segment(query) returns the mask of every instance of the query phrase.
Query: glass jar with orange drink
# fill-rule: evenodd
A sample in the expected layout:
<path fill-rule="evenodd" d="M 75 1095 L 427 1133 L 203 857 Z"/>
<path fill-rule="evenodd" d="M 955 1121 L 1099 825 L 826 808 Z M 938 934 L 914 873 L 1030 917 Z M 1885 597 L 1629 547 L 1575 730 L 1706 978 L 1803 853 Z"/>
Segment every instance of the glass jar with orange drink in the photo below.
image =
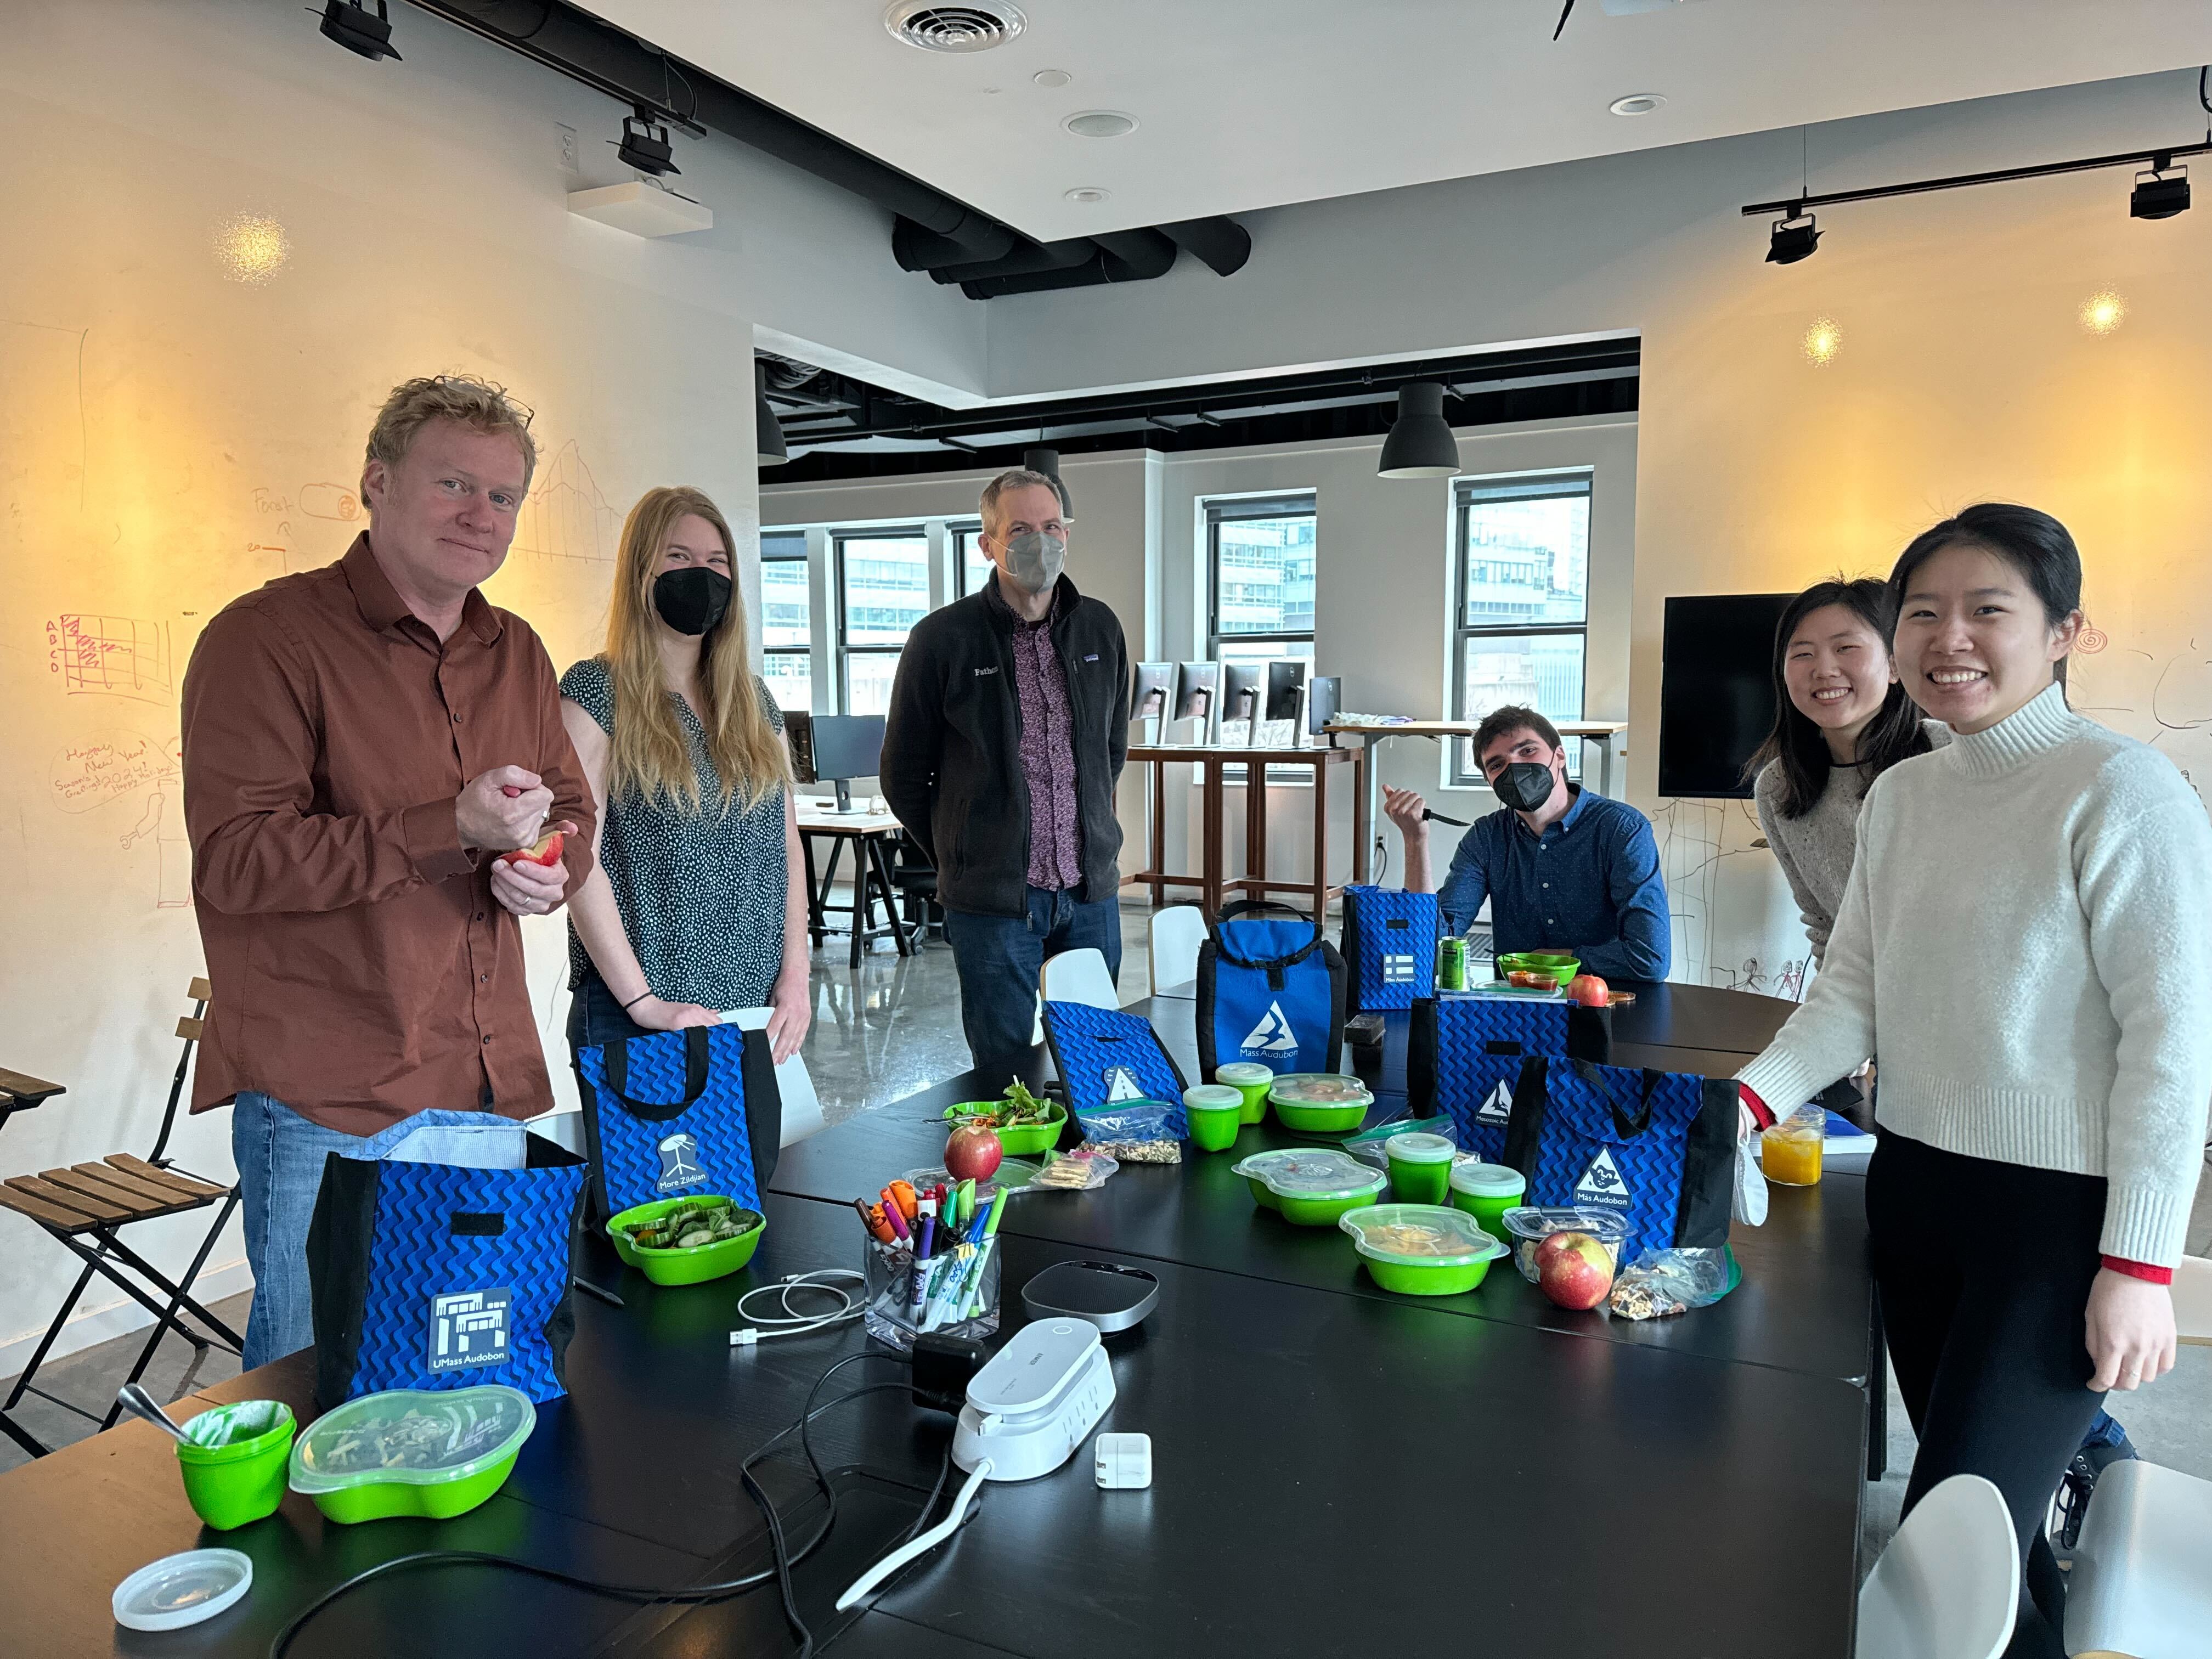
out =
<path fill-rule="evenodd" d="M 1803 1108 L 1763 1131 L 1762 1162 L 1765 1180 L 1775 1184 L 1804 1187 L 1818 1184 L 1821 1177 L 1826 1112 L 1818 1105 Z"/>

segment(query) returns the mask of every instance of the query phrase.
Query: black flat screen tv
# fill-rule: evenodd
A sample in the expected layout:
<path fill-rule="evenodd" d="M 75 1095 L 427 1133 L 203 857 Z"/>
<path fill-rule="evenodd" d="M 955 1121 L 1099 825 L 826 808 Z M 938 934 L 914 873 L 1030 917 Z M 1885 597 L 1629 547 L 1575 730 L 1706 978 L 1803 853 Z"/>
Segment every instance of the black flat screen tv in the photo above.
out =
<path fill-rule="evenodd" d="M 1793 593 L 1668 597 L 1664 605 L 1657 791 L 1662 796 L 1720 799 L 1749 798 L 1753 791 L 1743 769 L 1771 729 L 1776 712 L 1771 665 L 1775 629 Z"/>

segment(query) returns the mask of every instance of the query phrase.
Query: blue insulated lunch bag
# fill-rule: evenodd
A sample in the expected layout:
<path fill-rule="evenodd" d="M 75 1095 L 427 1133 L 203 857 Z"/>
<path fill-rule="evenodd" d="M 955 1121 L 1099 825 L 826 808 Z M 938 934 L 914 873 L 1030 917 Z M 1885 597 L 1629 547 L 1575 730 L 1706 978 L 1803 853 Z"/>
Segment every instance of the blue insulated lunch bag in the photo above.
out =
<path fill-rule="evenodd" d="M 1139 1016 L 1080 1003 L 1048 1000 L 1043 1004 L 1042 1018 L 1048 1047 L 1071 1109 L 1079 1118 L 1132 1101 L 1150 1100 L 1169 1105 L 1168 1129 L 1177 1139 L 1188 1138 L 1188 1122 L 1181 1103 L 1185 1084 L 1179 1068 L 1147 1020 Z"/>
<path fill-rule="evenodd" d="M 1723 1247 L 1728 1243 L 1735 1182 L 1739 1091 L 1732 1080 L 1538 1057 L 1527 1061 L 1516 1090 L 1503 1162 L 1523 1172 L 1530 1206 L 1589 1206 L 1617 1211 L 1628 1228 L 1620 1262 L 1632 1263 L 1645 1249 Z"/>
<path fill-rule="evenodd" d="M 1457 1146 L 1490 1163 L 1502 1163 L 1514 1093 L 1527 1058 L 1536 1055 L 1578 1058 L 1601 1063 L 1609 1060 L 1611 1012 L 1553 1000 L 1469 992 L 1425 998 L 1412 1006 L 1406 1073 L 1409 1103 L 1415 1118 L 1443 1114 L 1451 1117 Z"/>
<path fill-rule="evenodd" d="M 1407 1009 L 1433 994 L 1437 945 L 1443 926 L 1437 894 L 1388 890 L 1373 885 L 1352 884 L 1344 888 L 1341 950 L 1350 978 L 1349 1006 L 1356 1013 Z"/>
<path fill-rule="evenodd" d="M 579 1050 L 576 1063 L 584 1084 L 584 1126 L 598 1212 L 603 1218 L 642 1203 L 678 1196 L 727 1195 L 742 1206 L 758 1210 L 762 1191 L 775 1164 L 781 1127 L 781 1099 L 767 1034 L 726 1024 L 649 1035 Z"/>
<path fill-rule="evenodd" d="M 307 1241 L 319 1404 L 326 1410 L 360 1395 L 394 1389 L 440 1390 L 501 1382 L 542 1402 L 565 1395 L 565 1352 L 574 1328 L 569 1286 L 586 1176 L 586 1160 L 544 1137 L 530 1134 L 524 1168 L 496 1169 L 327 1156 Z"/>
<path fill-rule="evenodd" d="M 1278 1074 L 1340 1070 L 1346 993 L 1346 962 L 1314 921 L 1295 909 L 1260 901 L 1240 901 L 1224 906 L 1200 949 L 1196 988 L 1196 1028 L 1202 1078 L 1211 1082 L 1219 1063 L 1249 1060 L 1267 1065 Z M 1264 909 L 1285 911 L 1284 917 L 1261 917 L 1249 913 Z"/>

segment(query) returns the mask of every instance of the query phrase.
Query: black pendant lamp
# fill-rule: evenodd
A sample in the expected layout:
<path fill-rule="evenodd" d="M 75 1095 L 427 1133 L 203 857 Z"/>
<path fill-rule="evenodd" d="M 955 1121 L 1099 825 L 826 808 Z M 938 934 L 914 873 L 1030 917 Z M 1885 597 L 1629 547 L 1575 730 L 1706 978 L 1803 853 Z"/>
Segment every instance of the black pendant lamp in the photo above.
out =
<path fill-rule="evenodd" d="M 1067 488 L 1060 477 L 1058 450 L 1048 447 L 1031 447 L 1024 450 L 1022 465 L 1024 469 L 1040 473 L 1050 479 L 1060 503 L 1063 522 L 1072 523 L 1074 516 Z"/>
<path fill-rule="evenodd" d="M 783 465 L 789 457 L 780 422 L 765 393 L 765 374 L 763 366 L 756 360 L 756 412 L 757 463 L 763 466 Z"/>
<path fill-rule="evenodd" d="M 1395 479 L 1445 477 L 1456 475 L 1462 469 L 1456 441 L 1443 415 L 1443 386 L 1435 382 L 1416 382 L 1400 387 L 1397 416 L 1385 440 L 1378 468 L 1378 477 Z"/>

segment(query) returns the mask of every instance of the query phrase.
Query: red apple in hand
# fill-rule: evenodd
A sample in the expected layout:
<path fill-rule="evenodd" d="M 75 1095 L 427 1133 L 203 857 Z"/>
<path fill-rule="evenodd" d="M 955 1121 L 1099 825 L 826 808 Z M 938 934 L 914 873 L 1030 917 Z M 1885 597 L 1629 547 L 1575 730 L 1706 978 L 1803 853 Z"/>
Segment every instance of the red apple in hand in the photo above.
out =
<path fill-rule="evenodd" d="M 1004 1152 L 1000 1142 L 994 1129 L 972 1124 L 952 1132 L 946 1145 L 944 1162 L 945 1171 L 957 1180 L 985 1181 L 1000 1168 Z"/>
<path fill-rule="evenodd" d="M 527 863 L 549 867 L 558 863 L 562 859 L 565 840 L 564 832 L 557 830 L 547 834 L 529 848 L 509 851 L 500 855 L 499 861 L 509 864 Z"/>
<path fill-rule="evenodd" d="M 1534 1254 L 1540 1287 L 1555 1306 L 1577 1310 L 1592 1309 L 1607 1296 L 1613 1279 L 1613 1261 L 1603 1244 L 1590 1234 L 1564 1231 L 1544 1238 Z"/>

